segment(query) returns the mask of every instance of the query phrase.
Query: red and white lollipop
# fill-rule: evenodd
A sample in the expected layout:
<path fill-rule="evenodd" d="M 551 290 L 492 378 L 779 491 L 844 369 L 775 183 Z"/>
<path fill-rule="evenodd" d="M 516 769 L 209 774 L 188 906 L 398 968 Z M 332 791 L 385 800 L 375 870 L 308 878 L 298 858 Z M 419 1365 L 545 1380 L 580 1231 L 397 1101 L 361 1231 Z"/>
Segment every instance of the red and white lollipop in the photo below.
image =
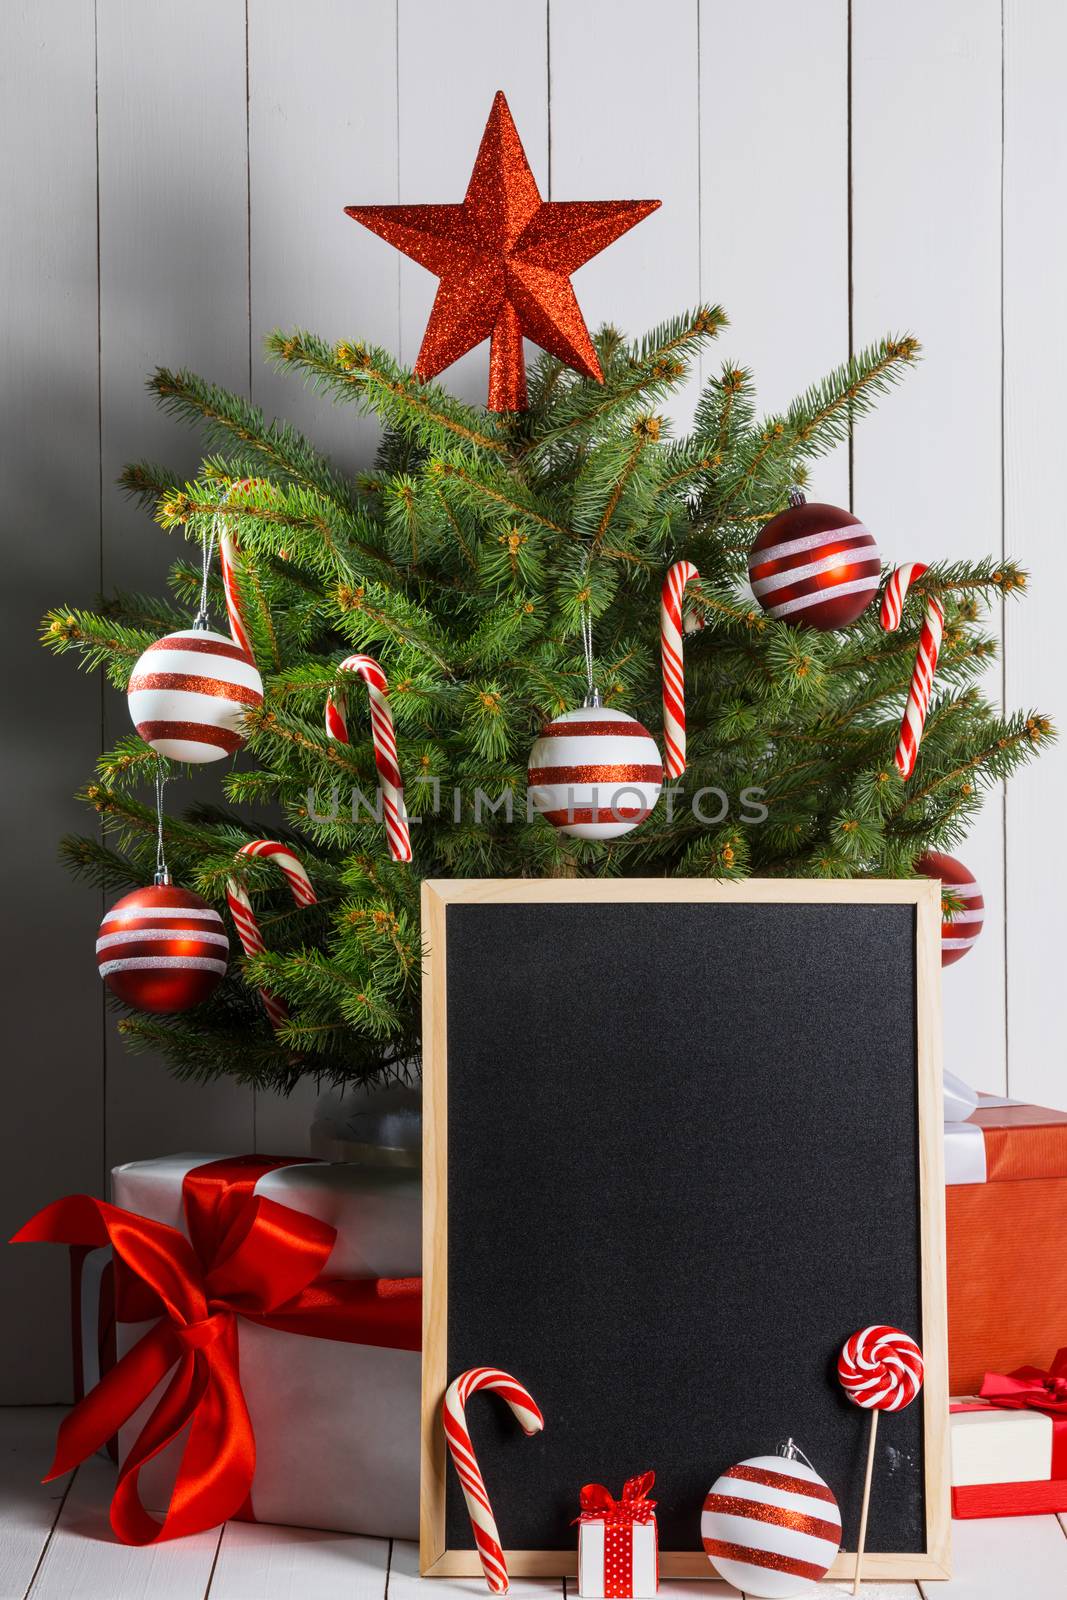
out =
<path fill-rule="evenodd" d="M 924 1371 L 923 1358 L 918 1345 L 905 1332 L 886 1325 L 872 1325 L 853 1334 L 843 1346 L 838 1362 L 838 1378 L 848 1398 L 865 1409 L 893 1411 L 902 1409 L 914 1400 L 922 1386 Z"/>
<path fill-rule="evenodd" d="M 924 1365 L 920 1348 L 908 1334 L 888 1325 L 873 1325 L 855 1332 L 842 1347 L 837 1366 L 838 1378 L 848 1398 L 855 1404 L 872 1412 L 853 1588 L 852 1595 L 858 1595 L 861 1581 L 861 1563 L 864 1552 L 879 1413 L 883 1411 L 899 1411 L 911 1403 L 919 1393 L 923 1383 Z"/>

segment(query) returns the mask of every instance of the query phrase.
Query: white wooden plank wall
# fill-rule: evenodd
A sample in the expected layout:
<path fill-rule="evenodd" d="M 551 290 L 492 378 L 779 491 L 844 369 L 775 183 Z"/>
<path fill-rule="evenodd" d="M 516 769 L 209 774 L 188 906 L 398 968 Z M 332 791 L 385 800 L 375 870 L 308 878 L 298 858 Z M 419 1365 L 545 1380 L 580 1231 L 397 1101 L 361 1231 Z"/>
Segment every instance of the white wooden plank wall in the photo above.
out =
<path fill-rule="evenodd" d="M 249 382 L 247 180 L 244 92 L 245 24 L 243 0 L 191 0 L 175 5 L 144 5 L 142 0 L 102 0 L 97 9 L 103 523 L 102 575 L 105 590 L 158 591 L 182 544 L 152 524 L 115 484 L 124 464 L 139 459 L 165 462 L 192 476 L 199 459 L 197 438 L 163 414 L 144 390 L 145 377 L 158 365 L 191 367 L 245 393 Z M 106 1088 L 107 1167 L 160 1149 L 203 1148 L 205 1101 L 199 1085 L 174 1081 L 154 1060 L 128 1053 L 109 1025 Z M 228 1082 L 211 1089 L 211 1149 L 246 1145 L 254 1137 L 251 1095 Z M 122 697 L 108 689 L 105 730 L 109 741 L 126 732 L 130 723 Z M 213 801 L 220 799 L 215 771 L 206 770 L 183 795 L 170 791 L 174 806 L 188 805 L 191 794 Z M 175 93 L 160 94 L 160 77 L 144 64 L 162 62 Z"/>
<path fill-rule="evenodd" d="M 101 910 L 98 896 L 73 890 L 55 855 L 58 836 L 84 826 L 84 813 L 71 796 L 85 782 L 101 745 L 101 697 L 98 685 L 44 656 L 35 639 L 35 623 L 49 605 L 84 602 L 99 585 L 100 560 L 94 36 L 91 13 L 77 0 L 59 0 L 47 9 L 22 0 L 4 13 L 0 100 L 0 215 L 11 219 L 0 259 L 0 470 L 3 476 L 6 618 L 3 633 L 7 764 L 0 794 L 4 851 L 5 1112 L 0 1119 L 0 1239 L 63 1189 L 94 1187 L 103 1167 L 103 1038 L 98 981 L 90 957 Z M 0 1249 L 0 1304 L 30 1306 L 34 1338 L 23 1338 L 23 1317 L 1 1337 L 1 1392 L 8 1398 L 52 1398 L 62 1391 L 68 1336 L 65 1275 L 39 1251 Z M 62 440 L 63 471 L 53 464 Z"/>
<path fill-rule="evenodd" d="M 768 0 L 736 5 L 704 2 L 700 9 L 700 136 L 701 296 L 724 306 L 731 323 L 705 361 L 711 376 L 726 358 L 754 372 L 763 408 L 774 413 L 848 354 L 849 315 L 848 158 L 848 0 L 821 0 L 802 6 Z M 849 505 L 848 451 L 841 447 L 818 465 L 809 498 Z"/>
<path fill-rule="evenodd" d="M 854 504 L 880 540 L 883 556 L 895 562 L 1001 552 L 1000 296 L 1001 26 L 999 0 L 899 0 L 891 9 L 875 0 L 853 0 L 852 144 L 853 148 L 853 324 L 857 349 L 889 329 L 919 333 L 924 345 L 923 363 L 855 439 Z M 965 849 L 958 852 L 982 883 L 987 917 L 979 946 L 944 973 L 945 1065 L 981 1088 L 1003 1093 L 1007 1071 L 1004 964 L 1003 800 L 999 792 L 990 797 Z M 1001 699 L 1000 664 L 986 675 L 986 693 Z M 999 606 L 990 631 L 1002 632 Z"/>
<path fill-rule="evenodd" d="M 663 206 L 581 270 L 575 281 L 584 313 L 591 327 L 609 322 L 633 337 L 698 304 L 702 294 L 700 248 L 699 9 L 688 0 L 660 0 L 651 28 L 648 7 L 637 0 L 615 0 L 607 27 L 604 8 L 591 0 L 549 0 L 551 147 L 552 198 L 660 198 Z M 674 411 L 684 429 L 695 404 L 698 388 L 694 379 Z M 597 112 L 607 96 L 618 96 L 616 111 Z"/>
<path fill-rule="evenodd" d="M 1005 608 L 1005 694 L 1008 705 L 1049 710 L 1067 730 L 1061 584 L 1067 572 L 1067 517 L 1065 513 L 1061 393 L 1067 348 L 1067 303 L 1063 291 L 1067 228 L 1067 125 L 1055 111 L 1067 52 L 1067 8 L 1057 4 L 1035 7 L 1030 0 L 1007 0 L 1004 23 L 1004 541 L 1032 571 L 1032 592 L 1026 603 Z M 1067 901 L 1067 860 L 1055 841 L 1067 794 L 1067 744 L 1060 744 L 1008 789 L 1006 807 L 1009 1081 L 1012 1092 L 1067 1106 L 1067 1060 L 1062 939 L 1057 916 Z"/>
<path fill-rule="evenodd" d="M 55 838 L 82 821 L 69 796 L 87 778 L 102 730 L 98 687 L 36 650 L 32 623 L 49 602 L 90 603 L 97 586 L 156 587 L 176 547 L 112 486 L 122 463 L 146 455 L 192 470 L 198 443 L 146 400 L 142 381 L 155 364 L 189 365 L 297 422 L 349 467 L 369 459 L 372 426 L 262 365 L 260 343 L 272 326 L 307 326 L 331 338 L 365 336 L 414 359 L 434 291 L 433 279 L 342 214 L 345 203 L 459 199 L 495 89 L 506 90 L 538 182 L 554 199 L 661 196 L 664 207 L 577 276 L 586 316 L 636 332 L 703 299 L 721 300 L 732 320 L 707 371 L 727 357 L 754 368 L 764 406 L 774 410 L 854 348 L 892 329 L 918 333 L 927 357 L 913 377 L 815 474 L 814 494 L 856 508 L 892 559 L 1009 552 L 1034 569 L 1033 597 L 991 617 L 1007 651 L 987 680 L 992 696 L 1064 717 L 1067 683 L 1060 647 L 1058 580 L 1067 577 L 1057 434 L 1067 329 L 1062 293 L 1067 135 L 1056 109 L 1067 19 L 1050 0 L 868 0 L 662 0 L 652 16 L 634 0 L 361 0 L 57 1 L 46 7 L 13 0 L 3 16 L 4 215 L 11 219 L 3 264 L 4 464 L 14 529 L 6 669 L 20 686 L 14 732 L 7 837 L 21 842 L 9 867 L 10 1072 L 2 1222 L 10 1230 L 43 1200 L 73 1188 L 100 1189 L 110 1163 L 172 1147 L 302 1149 L 313 1091 L 286 1103 L 229 1086 L 178 1086 L 154 1060 L 127 1057 L 103 1018 L 90 947 L 100 904 L 54 865 Z M 1057 751 L 990 804 L 964 851 L 986 890 L 988 926 L 972 956 L 945 974 L 947 1062 L 982 1086 L 1067 1106 L 1056 911 L 1067 895 L 1067 867 L 1053 843 L 1067 775 L 1067 751 Z M 56 1401 L 66 1393 L 61 1272 L 40 1251 L 2 1254 L 3 1289 L 32 1303 L 40 1336 L 4 1348 L 0 1399 Z M 486 350 L 470 354 L 447 379 L 466 398 L 484 397 Z M 120 699 L 106 695 L 106 737 L 126 726 Z M 676 407 L 684 425 L 696 387 Z"/>

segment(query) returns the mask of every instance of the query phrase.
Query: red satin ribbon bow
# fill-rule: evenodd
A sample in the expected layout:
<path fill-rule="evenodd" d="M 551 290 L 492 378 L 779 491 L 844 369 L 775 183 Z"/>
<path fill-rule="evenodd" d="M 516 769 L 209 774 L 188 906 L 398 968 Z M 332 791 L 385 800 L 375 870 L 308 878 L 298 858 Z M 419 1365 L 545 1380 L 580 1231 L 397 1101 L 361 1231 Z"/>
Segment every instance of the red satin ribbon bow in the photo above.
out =
<path fill-rule="evenodd" d="M 169 1373 L 177 1367 L 120 1470 L 110 1514 L 114 1533 L 126 1544 L 145 1545 L 202 1531 L 238 1514 L 251 1515 L 250 1494 L 255 1468 L 255 1438 L 238 1374 L 238 1318 L 283 1331 L 343 1341 L 413 1350 L 420 1347 L 421 1279 L 334 1279 L 321 1277 L 337 1232 L 324 1222 L 252 1192 L 257 1178 L 288 1161 L 246 1157 L 203 1164 L 186 1175 L 183 1194 L 190 1239 L 174 1228 L 84 1195 L 69 1196 L 43 1209 L 14 1236 L 13 1242 L 53 1242 L 94 1247 L 110 1245 L 137 1281 L 127 1299 L 127 1316 L 163 1316 L 71 1411 L 60 1426 L 55 1457 L 47 1481 L 73 1469 L 113 1436 Z M 172 1496 L 162 1523 L 145 1511 L 138 1494 L 139 1470 L 190 1424 Z"/>
<path fill-rule="evenodd" d="M 1000 1409 L 1034 1409 L 1050 1415 L 1053 1420 L 1053 1439 L 1051 1477 L 1055 1479 L 1067 1478 L 1067 1346 L 1058 1351 L 1048 1372 L 1033 1366 L 1024 1366 L 1007 1375 L 986 1373 L 979 1395 Z"/>

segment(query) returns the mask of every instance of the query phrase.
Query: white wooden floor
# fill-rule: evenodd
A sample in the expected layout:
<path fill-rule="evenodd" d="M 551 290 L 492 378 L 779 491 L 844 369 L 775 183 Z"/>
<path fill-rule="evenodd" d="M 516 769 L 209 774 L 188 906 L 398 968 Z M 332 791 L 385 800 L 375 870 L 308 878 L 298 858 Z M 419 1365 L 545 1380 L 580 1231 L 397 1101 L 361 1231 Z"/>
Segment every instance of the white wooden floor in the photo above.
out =
<path fill-rule="evenodd" d="M 114 1479 L 113 1468 L 100 1458 L 87 1462 L 68 1480 L 42 1486 L 38 1480 L 48 1466 L 61 1407 L 0 1408 L 0 1600 L 209 1600 L 417 1600 L 472 1600 L 487 1593 L 480 1580 L 422 1582 L 417 1575 L 417 1548 L 410 1544 L 266 1525 L 231 1523 L 218 1531 L 148 1549 L 128 1549 L 115 1543 L 105 1515 Z M 949 1583 L 864 1585 L 865 1600 L 1063 1600 L 1067 1593 L 1067 1515 L 954 1523 L 955 1575 Z M 660 1592 L 669 1600 L 727 1600 L 738 1592 L 722 1582 L 666 1582 Z M 567 1600 L 562 1583 L 519 1581 L 512 1586 L 516 1600 Z M 826 1585 L 827 1596 L 850 1592 L 850 1585 Z"/>

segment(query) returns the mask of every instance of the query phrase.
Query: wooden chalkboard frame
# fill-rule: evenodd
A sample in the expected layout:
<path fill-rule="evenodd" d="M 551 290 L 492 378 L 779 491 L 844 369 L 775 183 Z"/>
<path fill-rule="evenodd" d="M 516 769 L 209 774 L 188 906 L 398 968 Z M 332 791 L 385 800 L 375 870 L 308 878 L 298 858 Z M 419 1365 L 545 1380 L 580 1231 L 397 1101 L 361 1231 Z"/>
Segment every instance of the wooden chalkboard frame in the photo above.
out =
<path fill-rule="evenodd" d="M 938 1579 L 950 1577 L 950 1501 L 940 985 L 941 965 L 941 910 L 939 886 L 931 881 L 750 879 L 739 883 L 692 879 L 425 880 L 422 886 L 422 930 L 426 953 L 423 980 L 424 1183 L 423 1218 L 424 1309 L 423 1313 L 420 1570 L 423 1577 L 471 1577 L 481 1572 L 476 1550 L 446 1548 L 446 1447 L 439 1409 L 447 1383 L 448 1242 L 447 977 L 446 909 L 453 904 L 733 903 L 738 904 L 910 904 L 915 906 L 916 1029 L 922 1328 L 926 1378 L 922 1395 L 925 1474 L 926 1546 L 921 1552 L 865 1553 L 862 1574 L 867 1581 Z M 506 1557 L 512 1577 L 574 1577 L 576 1551 L 507 1550 Z M 666 1578 L 707 1578 L 709 1569 L 703 1552 L 661 1551 L 661 1573 Z M 841 1552 L 827 1577 L 840 1581 L 854 1576 L 855 1553 Z"/>

